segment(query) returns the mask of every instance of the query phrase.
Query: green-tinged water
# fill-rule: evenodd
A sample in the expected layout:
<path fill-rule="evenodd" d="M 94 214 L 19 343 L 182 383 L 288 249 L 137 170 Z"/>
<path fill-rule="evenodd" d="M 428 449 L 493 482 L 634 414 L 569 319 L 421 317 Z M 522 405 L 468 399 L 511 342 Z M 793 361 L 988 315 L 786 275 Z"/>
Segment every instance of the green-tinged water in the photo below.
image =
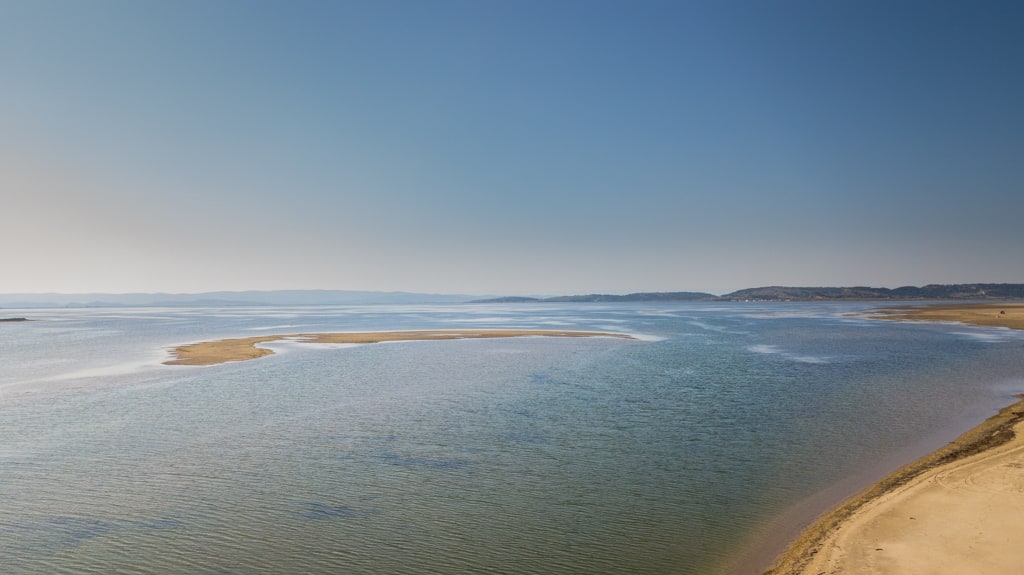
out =
<path fill-rule="evenodd" d="M 1024 338 L 1015 332 L 852 319 L 842 315 L 865 306 L 812 304 L 559 305 L 18 311 L 45 320 L 0 327 L 0 573 L 536 573 L 707 574 L 730 565 L 792 505 L 861 470 L 878 471 L 948 440 L 1024 390 Z M 639 340 L 537 338 L 416 342 L 354 346 L 273 345 L 279 353 L 259 360 L 201 368 L 159 366 L 165 347 L 208 338 L 280 333 L 443 328 L 496 327 L 605 330 L 638 334 Z"/>

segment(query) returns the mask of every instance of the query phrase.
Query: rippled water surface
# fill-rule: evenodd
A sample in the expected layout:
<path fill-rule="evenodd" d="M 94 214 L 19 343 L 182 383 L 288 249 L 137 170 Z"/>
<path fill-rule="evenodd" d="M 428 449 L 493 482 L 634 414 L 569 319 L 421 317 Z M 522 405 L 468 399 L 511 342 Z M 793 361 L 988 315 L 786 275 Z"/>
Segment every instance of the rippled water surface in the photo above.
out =
<path fill-rule="evenodd" d="M 887 322 L 849 317 L 864 304 L 591 304 L 160 309 L 18 310 L 38 322 L 0 324 L 0 555 L 3 573 L 537 573 L 703 574 L 730 568 L 757 541 L 770 537 L 780 514 L 852 474 L 877 472 L 940 445 L 1024 391 L 1024 337 L 1004 330 Z M 537 338 L 416 342 L 350 346 L 271 344 L 276 354 L 259 360 L 200 368 L 161 366 L 171 345 L 214 338 L 302 332 L 457 328 L 584 329 L 631 333 L 638 340 Z"/>

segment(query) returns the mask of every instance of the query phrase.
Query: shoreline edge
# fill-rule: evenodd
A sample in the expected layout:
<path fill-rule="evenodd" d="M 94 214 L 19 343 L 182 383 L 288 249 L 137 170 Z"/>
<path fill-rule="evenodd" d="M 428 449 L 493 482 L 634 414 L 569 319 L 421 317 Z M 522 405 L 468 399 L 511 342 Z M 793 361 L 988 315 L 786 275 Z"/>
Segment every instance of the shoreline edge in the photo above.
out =
<path fill-rule="evenodd" d="M 864 526 L 853 524 L 857 517 L 870 511 L 877 515 L 905 501 L 885 500 L 898 495 L 913 497 L 913 490 L 942 473 L 955 471 L 958 466 L 967 466 L 982 454 L 995 456 L 1004 446 L 1015 451 L 1024 447 L 1024 394 L 1016 394 L 1018 399 L 942 448 L 897 469 L 869 487 L 835 505 L 804 528 L 763 574 L 768 575 L 836 575 L 848 572 L 841 561 L 847 559 L 847 552 L 835 541 L 843 535 L 842 530 Z M 938 304 L 924 306 L 884 308 L 873 311 L 868 317 L 893 321 L 952 322 L 987 327 L 999 327 L 1019 330 L 1024 329 L 1024 303 Z M 915 553 L 907 543 L 901 550 L 906 556 Z M 874 572 L 881 573 L 897 572 L 878 567 Z M 839 557 L 825 557 L 834 550 Z M 973 515 L 984 514 L 985 510 L 977 510 Z"/>

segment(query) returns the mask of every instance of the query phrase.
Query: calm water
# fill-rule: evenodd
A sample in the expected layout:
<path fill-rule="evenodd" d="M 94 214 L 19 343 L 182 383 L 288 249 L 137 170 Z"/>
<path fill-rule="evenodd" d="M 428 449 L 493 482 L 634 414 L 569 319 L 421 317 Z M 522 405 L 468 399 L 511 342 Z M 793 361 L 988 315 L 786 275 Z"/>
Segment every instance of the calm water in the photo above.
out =
<path fill-rule="evenodd" d="M 903 324 L 846 317 L 864 304 L 714 304 L 395 306 L 214 309 L 18 310 L 42 322 L 0 324 L 0 562 L 3 573 L 513 573 L 704 574 L 729 569 L 755 543 L 779 534 L 778 516 L 851 475 L 867 482 L 894 465 L 948 441 L 1024 391 L 1024 337 L 1018 332 L 947 325 Z M 274 345 L 277 354 L 260 360 L 201 368 L 161 366 L 168 346 L 206 339 L 263 333 L 505 327 L 607 330 L 641 335 L 643 340 L 538 338 L 401 343 L 354 346 Z"/>

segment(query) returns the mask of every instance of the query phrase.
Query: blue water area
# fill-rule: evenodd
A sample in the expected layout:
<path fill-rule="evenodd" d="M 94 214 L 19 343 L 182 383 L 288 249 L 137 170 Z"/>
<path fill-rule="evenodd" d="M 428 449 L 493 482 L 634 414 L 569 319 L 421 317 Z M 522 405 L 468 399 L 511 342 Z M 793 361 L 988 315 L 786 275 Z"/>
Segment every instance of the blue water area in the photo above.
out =
<path fill-rule="evenodd" d="M 371 508 L 363 508 L 344 506 L 336 506 L 318 502 L 307 502 L 303 512 L 299 515 L 304 519 L 319 520 L 342 519 L 347 519 L 364 517 L 376 514 L 378 511 Z"/>
<path fill-rule="evenodd" d="M 39 320 L 0 327 L 0 552 L 4 573 L 269 573 L 296 572 L 392 573 L 735 573 L 762 541 L 770 541 L 793 509 L 824 492 L 834 498 L 951 439 L 1024 391 L 1024 339 L 1019 332 L 945 324 L 898 323 L 863 318 L 867 304 L 577 304 L 18 310 Z M 222 337 L 342 331 L 458 328 L 576 329 L 632 333 L 638 339 L 538 337 L 393 343 L 343 347 L 290 342 L 272 346 L 276 354 L 252 361 L 201 367 L 163 366 L 171 346 Z"/>

